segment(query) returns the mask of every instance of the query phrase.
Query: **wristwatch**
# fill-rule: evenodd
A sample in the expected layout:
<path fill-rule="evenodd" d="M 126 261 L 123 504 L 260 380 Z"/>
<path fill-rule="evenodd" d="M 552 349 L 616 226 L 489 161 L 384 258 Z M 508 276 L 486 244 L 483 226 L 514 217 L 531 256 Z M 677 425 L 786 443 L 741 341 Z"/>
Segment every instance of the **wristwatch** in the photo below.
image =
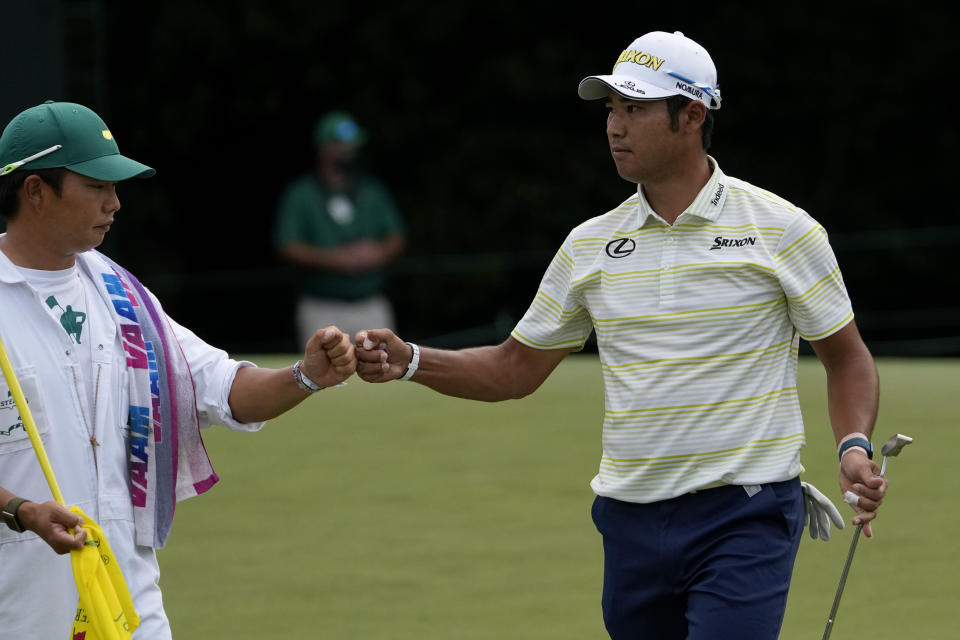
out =
<path fill-rule="evenodd" d="M 302 360 L 298 360 L 293 367 L 293 377 L 296 383 L 301 389 L 310 393 L 314 393 L 325 388 L 318 385 L 311 380 L 303 373 L 301 369 L 303 362 Z"/>
<path fill-rule="evenodd" d="M 19 497 L 14 497 L 5 505 L 2 511 L 2 517 L 7 526 L 14 531 L 20 533 L 25 531 L 26 529 L 18 518 L 18 510 L 23 503 L 30 501 Z"/>
<path fill-rule="evenodd" d="M 855 437 L 849 439 L 842 443 L 838 449 L 838 455 L 840 460 L 842 460 L 843 455 L 850 447 L 860 447 L 865 451 L 869 459 L 872 459 L 873 455 L 873 448 L 871 443 L 867 439 L 859 437 Z"/>
<path fill-rule="evenodd" d="M 413 343 L 407 342 L 406 344 L 412 348 L 412 355 L 411 360 L 405 372 L 398 380 L 402 381 L 406 381 L 411 379 L 418 369 L 420 360 L 420 349 L 418 345 Z"/>

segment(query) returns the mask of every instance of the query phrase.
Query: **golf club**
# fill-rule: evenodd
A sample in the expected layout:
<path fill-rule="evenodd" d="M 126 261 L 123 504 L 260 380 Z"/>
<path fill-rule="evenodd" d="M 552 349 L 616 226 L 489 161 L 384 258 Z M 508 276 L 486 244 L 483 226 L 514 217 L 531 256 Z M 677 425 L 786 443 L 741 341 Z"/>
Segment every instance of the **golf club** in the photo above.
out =
<path fill-rule="evenodd" d="M 842 572 L 837 590 L 826 625 L 822 640 L 828 640 L 831 634 L 836 615 L 858 541 L 863 525 L 861 524 L 856 527 Z M 905 446 L 913 442 L 913 438 L 900 434 L 896 434 L 885 443 L 880 451 L 883 456 L 879 477 L 884 477 L 886 468 L 888 457 L 897 456 Z"/>

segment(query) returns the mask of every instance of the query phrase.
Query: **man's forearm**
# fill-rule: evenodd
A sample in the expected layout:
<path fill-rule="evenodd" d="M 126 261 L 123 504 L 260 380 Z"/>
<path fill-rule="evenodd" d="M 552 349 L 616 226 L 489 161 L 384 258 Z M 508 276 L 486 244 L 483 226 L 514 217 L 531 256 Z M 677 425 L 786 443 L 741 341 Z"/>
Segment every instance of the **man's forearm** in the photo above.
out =
<path fill-rule="evenodd" d="M 308 397 L 309 393 L 298 387 L 293 378 L 291 366 L 281 369 L 271 369 L 255 367 L 241 367 L 237 372 L 229 394 L 229 404 L 233 418 L 242 423 L 254 423 L 271 419 L 294 407 Z"/>
<path fill-rule="evenodd" d="M 833 362 L 826 368 L 829 415 L 835 438 L 838 443 L 846 436 L 855 432 L 863 433 L 869 438 L 872 433 L 878 412 L 879 384 L 877 369 L 871 356 L 865 348 L 849 355 L 841 360 Z"/>
<path fill-rule="evenodd" d="M 877 368 L 868 349 L 861 338 L 853 321 L 826 339 L 810 342 L 826 371 L 829 415 L 835 438 L 838 443 L 849 434 L 859 432 L 869 437 L 872 433 L 878 410 L 879 386 Z"/>
<path fill-rule="evenodd" d="M 360 239 L 334 247 L 318 247 L 300 242 L 290 243 L 280 248 L 280 255 L 286 260 L 294 264 L 314 269 L 349 272 L 358 272 L 378 268 L 391 261 L 403 251 L 405 241 L 402 235 L 397 234 L 381 240 Z"/>
<path fill-rule="evenodd" d="M 522 344 L 511 337 L 498 346 L 486 346 L 453 351 L 420 347 L 419 363 L 411 379 L 445 395 L 490 402 L 524 397 L 536 390 L 570 351 L 569 349 L 535 349 Z M 409 369 L 413 355 L 412 347 L 389 329 L 360 331 L 356 337 L 358 363 L 357 371 L 361 378 L 369 382 L 388 382 L 402 377 Z"/>
<path fill-rule="evenodd" d="M 318 269 L 342 270 L 345 260 L 343 251 L 340 247 L 326 248 L 320 248 L 302 243 L 292 243 L 282 248 L 280 253 L 283 258 L 290 262 L 301 266 Z"/>
<path fill-rule="evenodd" d="M 242 423 L 260 422 L 278 416 L 301 402 L 311 394 L 310 387 L 316 386 L 322 388 L 337 385 L 353 374 L 356 368 L 356 359 L 350 337 L 335 327 L 329 326 L 319 330 L 307 341 L 298 379 L 294 377 L 294 368 L 270 369 L 255 367 L 242 367 L 238 369 L 231 387 L 228 400 L 233 418 Z"/>
<path fill-rule="evenodd" d="M 419 366 L 412 380 L 446 395 L 476 400 L 492 402 L 523 397 L 536 389 L 539 384 L 525 381 L 522 376 L 515 375 L 516 367 L 511 365 L 509 358 L 499 346 L 486 346 L 455 351 L 451 351 L 422 347 Z"/>
<path fill-rule="evenodd" d="M 879 386 L 877 369 L 869 353 L 865 353 L 850 359 L 827 373 L 828 403 L 830 418 L 836 441 L 838 442 L 851 433 L 860 432 L 869 437 L 872 433 L 878 412 Z"/>
<path fill-rule="evenodd" d="M 3 487 L 0 487 L 0 508 L 6 505 L 9 501 L 18 496 L 12 492 Z"/>
<path fill-rule="evenodd" d="M 384 264 L 388 263 L 395 259 L 405 249 L 405 237 L 400 234 L 396 234 L 387 237 L 380 242 L 381 258 L 381 262 Z"/>

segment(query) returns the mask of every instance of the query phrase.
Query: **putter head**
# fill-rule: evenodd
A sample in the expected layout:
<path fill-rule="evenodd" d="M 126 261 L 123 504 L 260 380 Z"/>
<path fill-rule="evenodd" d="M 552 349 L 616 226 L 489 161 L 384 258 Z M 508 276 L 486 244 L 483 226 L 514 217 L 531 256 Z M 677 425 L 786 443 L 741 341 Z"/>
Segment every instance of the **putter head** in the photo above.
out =
<path fill-rule="evenodd" d="M 885 457 L 897 456 L 905 446 L 913 442 L 913 438 L 901 434 L 897 434 L 890 438 L 883 446 L 880 453 Z"/>

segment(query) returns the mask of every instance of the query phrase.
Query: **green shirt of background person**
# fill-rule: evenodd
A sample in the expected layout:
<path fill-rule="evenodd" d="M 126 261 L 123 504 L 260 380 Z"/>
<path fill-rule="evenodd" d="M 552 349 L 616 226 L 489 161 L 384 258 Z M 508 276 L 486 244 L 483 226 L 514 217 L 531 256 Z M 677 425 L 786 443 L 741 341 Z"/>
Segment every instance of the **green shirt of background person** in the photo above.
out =
<path fill-rule="evenodd" d="M 354 316 L 360 315 L 358 330 L 364 321 L 390 326 L 394 325 L 391 304 L 381 293 L 384 285 L 384 267 L 398 256 L 404 247 L 404 222 L 390 195 L 381 182 L 360 167 L 360 150 L 366 139 L 366 133 L 349 114 L 337 111 L 325 115 L 315 124 L 314 137 L 317 152 L 315 169 L 291 182 L 284 190 L 279 202 L 273 241 L 282 260 L 302 268 L 297 321 L 302 333 L 312 333 L 317 322 L 343 316 L 344 330 L 350 331 L 354 325 Z"/>

